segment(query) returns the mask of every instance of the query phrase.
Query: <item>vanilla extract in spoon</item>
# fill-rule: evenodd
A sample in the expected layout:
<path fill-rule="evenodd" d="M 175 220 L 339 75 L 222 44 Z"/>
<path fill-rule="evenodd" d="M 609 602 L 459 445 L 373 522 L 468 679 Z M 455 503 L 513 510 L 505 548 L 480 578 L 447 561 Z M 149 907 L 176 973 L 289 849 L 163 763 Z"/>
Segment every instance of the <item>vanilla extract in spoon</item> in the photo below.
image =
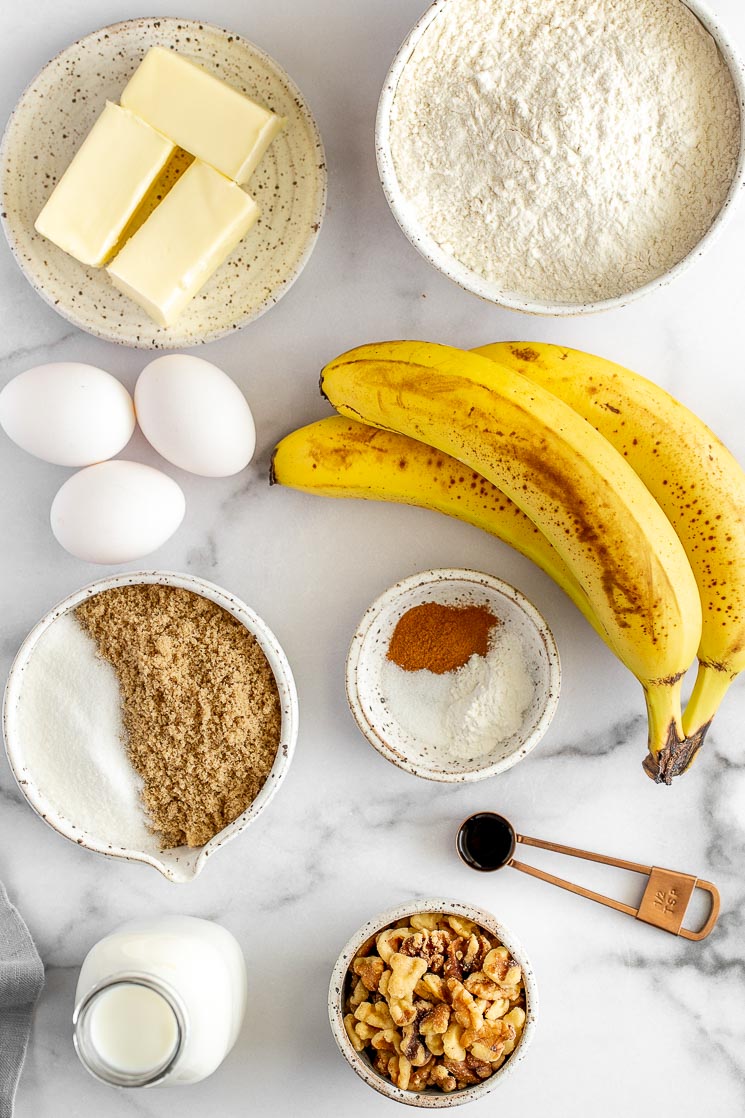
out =
<path fill-rule="evenodd" d="M 711 883 L 687 874 L 608 857 L 590 852 L 520 835 L 506 818 L 494 812 L 479 812 L 469 817 L 461 824 L 456 837 L 456 848 L 459 856 L 470 868 L 483 872 L 490 872 L 509 866 L 554 885 L 612 908 L 673 934 L 697 941 L 704 939 L 713 929 L 719 916 L 720 898 L 717 888 Z M 517 843 L 644 874 L 647 878 L 646 887 L 638 909 L 516 860 L 514 855 Z M 711 899 L 709 916 L 699 931 L 683 928 L 683 922 L 690 899 L 696 887 L 707 892 Z"/>
<path fill-rule="evenodd" d="M 501 816 L 491 812 L 479 812 L 468 818 L 459 830 L 456 841 L 458 852 L 463 861 L 472 868 L 484 872 L 491 872 L 501 868 L 509 863 L 514 854 L 516 842 L 516 834 L 511 824 Z"/>

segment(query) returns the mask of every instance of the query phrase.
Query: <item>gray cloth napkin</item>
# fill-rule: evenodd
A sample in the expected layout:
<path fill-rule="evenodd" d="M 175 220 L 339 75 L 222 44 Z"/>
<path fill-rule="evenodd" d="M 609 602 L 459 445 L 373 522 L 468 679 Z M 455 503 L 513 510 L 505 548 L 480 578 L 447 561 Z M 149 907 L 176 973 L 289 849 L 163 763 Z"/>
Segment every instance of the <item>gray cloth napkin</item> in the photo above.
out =
<path fill-rule="evenodd" d="M 17 910 L 9 900 L 4 887 L 0 882 L 0 1118 L 12 1118 L 15 1094 L 26 1053 L 34 1007 L 44 983 L 44 968 L 28 929 Z"/>

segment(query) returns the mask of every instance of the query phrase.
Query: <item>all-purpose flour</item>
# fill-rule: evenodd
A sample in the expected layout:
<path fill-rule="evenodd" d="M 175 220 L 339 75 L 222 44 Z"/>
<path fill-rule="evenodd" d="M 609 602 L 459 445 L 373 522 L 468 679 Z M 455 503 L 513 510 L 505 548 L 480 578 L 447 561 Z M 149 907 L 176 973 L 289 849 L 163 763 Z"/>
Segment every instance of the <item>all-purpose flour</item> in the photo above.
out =
<path fill-rule="evenodd" d="M 723 204 L 734 173 L 739 145 L 739 109 L 731 76 L 711 37 L 681 0 L 448 0 L 419 41 L 397 87 L 391 118 L 391 148 L 399 185 L 416 219 L 445 251 L 510 294 L 541 301 L 583 303 L 625 294 L 660 275 L 685 256 L 707 231 Z"/>

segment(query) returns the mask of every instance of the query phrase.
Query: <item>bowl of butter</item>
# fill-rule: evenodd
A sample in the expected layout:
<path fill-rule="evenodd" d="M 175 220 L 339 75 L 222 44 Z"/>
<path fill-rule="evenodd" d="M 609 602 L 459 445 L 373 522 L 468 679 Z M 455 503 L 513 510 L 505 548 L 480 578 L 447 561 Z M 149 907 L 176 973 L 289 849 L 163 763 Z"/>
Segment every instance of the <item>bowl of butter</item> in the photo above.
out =
<path fill-rule="evenodd" d="M 303 269 L 317 237 L 325 207 L 326 173 L 321 137 L 301 93 L 280 66 L 247 40 L 206 24 L 174 19 L 134 19 L 90 34 L 58 54 L 27 87 L 8 123 L 2 143 L 0 190 L 5 233 L 17 261 L 34 288 L 60 313 L 82 329 L 112 341 L 143 347 L 182 348 L 212 340 L 258 317 L 279 299 Z"/>

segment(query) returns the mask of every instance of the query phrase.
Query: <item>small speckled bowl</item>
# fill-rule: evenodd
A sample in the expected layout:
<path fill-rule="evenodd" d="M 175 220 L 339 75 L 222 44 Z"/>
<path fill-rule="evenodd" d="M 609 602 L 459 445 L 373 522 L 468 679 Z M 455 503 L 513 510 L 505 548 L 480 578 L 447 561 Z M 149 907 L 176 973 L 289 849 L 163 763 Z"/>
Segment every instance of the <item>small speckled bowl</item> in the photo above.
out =
<path fill-rule="evenodd" d="M 516 937 L 491 914 L 480 908 L 447 899 L 428 898 L 400 905 L 369 920 L 347 943 L 337 961 L 332 974 L 328 1003 L 330 1024 L 335 1041 L 348 1064 L 365 1083 L 394 1101 L 421 1108 L 450 1108 L 481 1098 L 500 1086 L 515 1070 L 524 1057 L 535 1032 L 538 1007 L 536 980 L 524 949 Z M 520 1042 L 504 1064 L 489 1078 L 477 1084 L 445 1094 L 433 1087 L 421 1092 L 402 1090 L 374 1069 L 366 1052 L 357 1053 L 351 1043 L 344 1027 L 344 1005 L 350 965 L 358 952 L 368 940 L 398 920 L 423 912 L 443 913 L 462 916 L 477 923 L 499 939 L 522 968 L 526 1000 L 526 1021 Z"/>
<path fill-rule="evenodd" d="M 507 770 L 529 754 L 546 732 L 557 707 L 561 680 L 560 660 L 553 636 L 541 614 L 519 591 L 494 576 L 469 570 L 445 568 L 414 575 L 392 586 L 367 609 L 354 636 L 347 659 L 346 684 L 348 702 L 358 726 L 369 742 L 388 760 L 411 774 L 440 782 L 470 782 L 485 779 Z M 445 605 L 484 605 L 519 637 L 534 686 L 534 699 L 526 711 L 521 728 L 505 741 L 497 742 L 488 754 L 474 759 L 447 760 L 436 756 L 432 748 L 401 727 L 388 708 L 381 686 L 381 674 L 393 630 L 401 617 L 414 606 L 433 601 Z"/>
<path fill-rule="evenodd" d="M 40 620 L 24 640 L 12 664 L 5 691 L 3 707 L 3 728 L 6 751 L 12 772 L 21 791 L 35 812 L 58 833 L 85 848 L 104 855 L 147 864 L 157 869 L 169 880 L 178 883 L 190 881 L 199 874 L 212 854 L 247 828 L 270 803 L 287 773 L 293 756 L 298 730 L 298 703 L 294 679 L 287 659 L 275 636 L 264 622 L 238 598 L 214 584 L 191 575 L 160 571 L 142 571 L 107 577 L 90 584 L 66 598 Z M 112 845 L 105 836 L 86 831 L 59 810 L 36 782 L 33 773 L 25 760 L 24 745 L 19 728 L 19 707 L 25 671 L 38 642 L 58 618 L 92 596 L 112 588 L 135 584 L 158 584 L 182 588 L 214 602 L 239 621 L 255 637 L 271 668 L 278 688 L 281 710 L 281 733 L 277 753 L 268 777 L 253 801 L 243 813 L 202 847 L 160 850 L 155 837 L 149 850 L 134 850 Z"/>
<path fill-rule="evenodd" d="M 105 27 L 72 44 L 49 62 L 24 91 L 7 125 L 0 150 L 0 193 L 3 227 L 16 260 L 32 286 L 57 311 L 81 329 L 110 341 L 145 348 L 182 348 L 208 342 L 250 322 L 276 303 L 300 274 L 316 242 L 325 209 L 327 175 L 321 136 L 302 94 L 281 67 L 247 39 L 207 23 L 173 18 L 137 18 Z M 107 100 L 118 102 L 122 90 L 149 47 L 157 45 L 172 48 L 287 119 L 286 127 L 273 143 L 246 187 L 263 211 L 258 223 L 169 328 L 158 327 L 140 307 L 114 288 L 105 270 L 85 267 L 34 231 L 34 223 L 42 207 Z"/>
<path fill-rule="evenodd" d="M 713 39 L 731 74 L 740 110 L 740 146 L 731 184 L 721 209 L 700 241 L 679 261 L 667 271 L 638 288 L 618 296 L 583 304 L 567 303 L 552 303 L 531 299 L 526 295 L 507 291 L 468 267 L 442 248 L 418 222 L 408 206 L 398 181 L 390 145 L 390 122 L 399 81 L 418 44 L 432 23 L 445 13 L 450 0 L 435 0 L 419 19 L 397 52 L 385 80 L 379 103 L 375 133 L 378 169 L 385 197 L 398 224 L 409 241 L 429 263 L 462 288 L 487 301 L 528 314 L 552 316 L 577 316 L 623 307 L 651 292 L 666 286 L 681 274 L 710 247 L 732 210 L 734 201 L 741 197 L 745 183 L 745 68 L 734 44 L 716 15 L 700 0 L 682 0 Z"/>

